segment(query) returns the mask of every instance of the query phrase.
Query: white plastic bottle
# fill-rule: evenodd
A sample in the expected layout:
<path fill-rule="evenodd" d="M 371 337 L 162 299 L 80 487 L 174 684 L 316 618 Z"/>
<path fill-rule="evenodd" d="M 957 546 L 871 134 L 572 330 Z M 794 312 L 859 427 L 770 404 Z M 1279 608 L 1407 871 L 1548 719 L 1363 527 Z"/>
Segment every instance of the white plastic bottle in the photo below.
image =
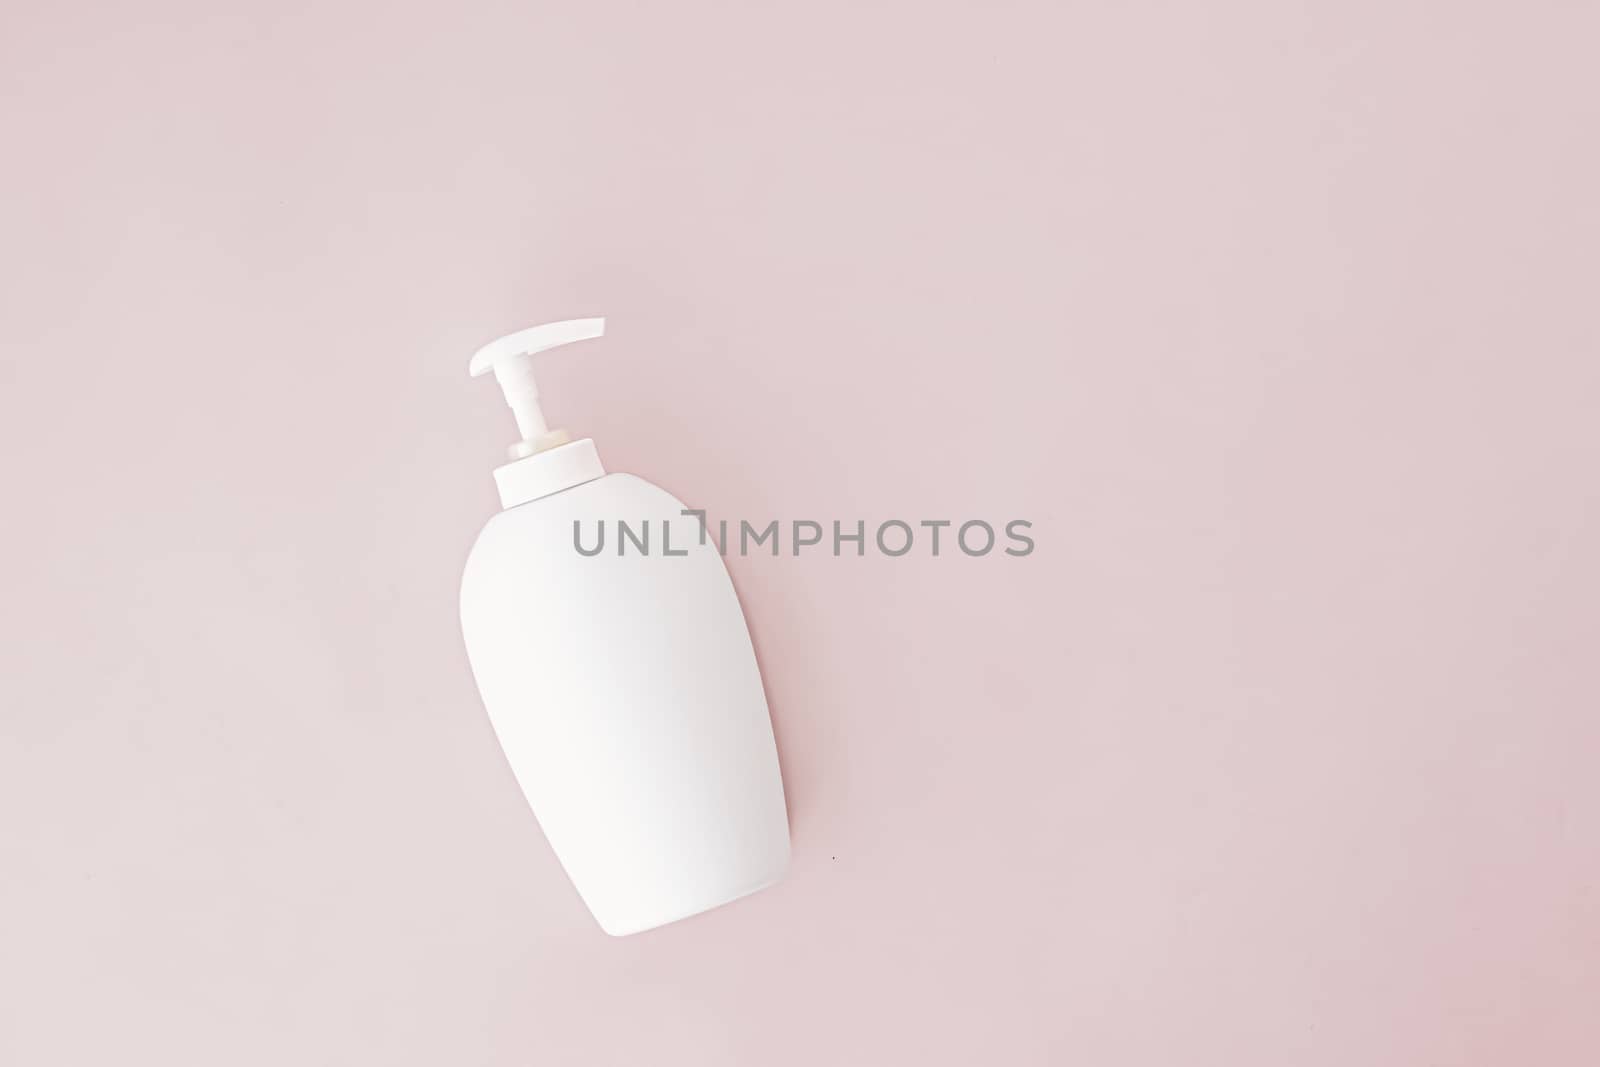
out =
<path fill-rule="evenodd" d="M 605 473 L 591 439 L 571 440 L 543 423 L 530 357 L 555 346 L 602 335 L 604 319 L 583 319 L 536 327 L 498 340 L 475 354 L 470 373 L 495 372 L 523 434 L 508 463 L 494 472 L 504 510 L 489 520 L 470 552 L 461 587 L 461 617 L 467 651 L 484 703 L 516 778 L 560 861 L 600 926 L 613 936 L 642 931 L 716 907 L 770 885 L 786 873 L 790 852 L 785 801 L 766 700 L 744 617 L 716 544 L 676 498 L 634 475 Z"/>

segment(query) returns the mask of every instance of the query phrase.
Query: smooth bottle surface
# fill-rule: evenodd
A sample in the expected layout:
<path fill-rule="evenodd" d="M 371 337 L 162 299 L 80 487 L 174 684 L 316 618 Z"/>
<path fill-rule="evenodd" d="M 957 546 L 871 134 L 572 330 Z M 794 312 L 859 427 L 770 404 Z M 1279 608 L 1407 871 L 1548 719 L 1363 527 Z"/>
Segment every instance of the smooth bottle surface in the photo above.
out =
<path fill-rule="evenodd" d="M 603 929 L 614 936 L 637 932 L 707 910 L 778 881 L 788 868 L 789 840 L 784 796 L 767 704 L 744 617 L 721 557 L 680 502 L 656 486 L 628 474 L 611 474 L 507 509 L 490 520 L 470 553 L 463 580 L 460 611 L 469 658 L 495 731 L 539 823 L 579 893 Z M 637 536 L 648 526 L 648 550 L 619 538 L 619 519 Z M 592 551 L 603 529 L 604 549 L 588 557 L 575 546 L 574 522 L 584 551 Z"/>

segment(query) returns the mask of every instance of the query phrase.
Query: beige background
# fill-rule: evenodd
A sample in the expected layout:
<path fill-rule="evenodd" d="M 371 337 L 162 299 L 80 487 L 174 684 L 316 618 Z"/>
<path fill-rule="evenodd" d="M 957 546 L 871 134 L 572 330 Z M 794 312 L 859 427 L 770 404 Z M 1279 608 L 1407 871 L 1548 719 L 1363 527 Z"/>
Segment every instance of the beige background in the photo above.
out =
<path fill-rule="evenodd" d="M 1597 461 L 1597 19 L 1593 5 L 1538 3 L 813 4 L 11 3 L 0 17 L 0 341 L 0 1063 L 10 1064 L 581 1064 L 1590 1065 L 1600 1060 Z M 604 457 L 726 517 L 1033 519 L 1040 548 L 1028 559 L 733 560 L 767 678 L 792 808 L 795 867 L 786 884 L 722 911 L 623 942 L 601 936 L 564 880 L 500 757 L 468 676 L 454 612 L 460 563 L 494 500 L 488 473 L 511 431 L 492 386 L 464 376 L 471 349 L 509 328 L 585 313 L 611 317 L 608 340 L 545 361 L 554 419 L 598 439 Z"/>

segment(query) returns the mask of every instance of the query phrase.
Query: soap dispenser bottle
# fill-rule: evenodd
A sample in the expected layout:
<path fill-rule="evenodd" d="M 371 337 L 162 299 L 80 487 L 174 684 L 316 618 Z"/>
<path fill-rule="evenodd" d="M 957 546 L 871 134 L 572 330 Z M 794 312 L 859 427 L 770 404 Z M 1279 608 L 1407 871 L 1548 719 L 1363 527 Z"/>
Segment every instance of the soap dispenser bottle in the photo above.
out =
<path fill-rule="evenodd" d="M 531 367 L 532 356 L 556 346 L 602 336 L 605 320 L 593 317 L 534 327 L 495 341 L 474 355 L 470 374 L 495 373 L 522 433 L 509 462 L 493 471 L 503 509 L 488 521 L 470 551 L 461 586 L 461 621 L 469 660 L 491 722 L 526 799 L 576 889 L 603 930 L 615 936 L 635 933 L 696 914 L 769 886 L 784 875 L 790 855 L 786 807 L 768 708 L 746 623 L 721 556 L 700 522 L 674 496 L 634 475 L 604 472 L 594 443 L 546 428 Z"/>

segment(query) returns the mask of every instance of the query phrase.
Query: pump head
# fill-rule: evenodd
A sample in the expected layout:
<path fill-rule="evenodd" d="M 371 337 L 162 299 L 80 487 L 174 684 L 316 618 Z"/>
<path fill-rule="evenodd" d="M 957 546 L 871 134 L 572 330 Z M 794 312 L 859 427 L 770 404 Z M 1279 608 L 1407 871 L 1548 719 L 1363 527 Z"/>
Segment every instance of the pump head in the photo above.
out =
<path fill-rule="evenodd" d="M 551 348 L 578 341 L 600 337 L 604 332 L 605 318 L 585 318 L 552 323 L 530 328 L 505 336 L 482 347 L 471 360 L 469 371 L 473 378 L 493 371 L 514 414 L 522 439 L 508 450 L 514 460 L 567 442 L 566 431 L 548 429 L 538 402 L 538 390 L 532 371 L 532 357 Z"/>

